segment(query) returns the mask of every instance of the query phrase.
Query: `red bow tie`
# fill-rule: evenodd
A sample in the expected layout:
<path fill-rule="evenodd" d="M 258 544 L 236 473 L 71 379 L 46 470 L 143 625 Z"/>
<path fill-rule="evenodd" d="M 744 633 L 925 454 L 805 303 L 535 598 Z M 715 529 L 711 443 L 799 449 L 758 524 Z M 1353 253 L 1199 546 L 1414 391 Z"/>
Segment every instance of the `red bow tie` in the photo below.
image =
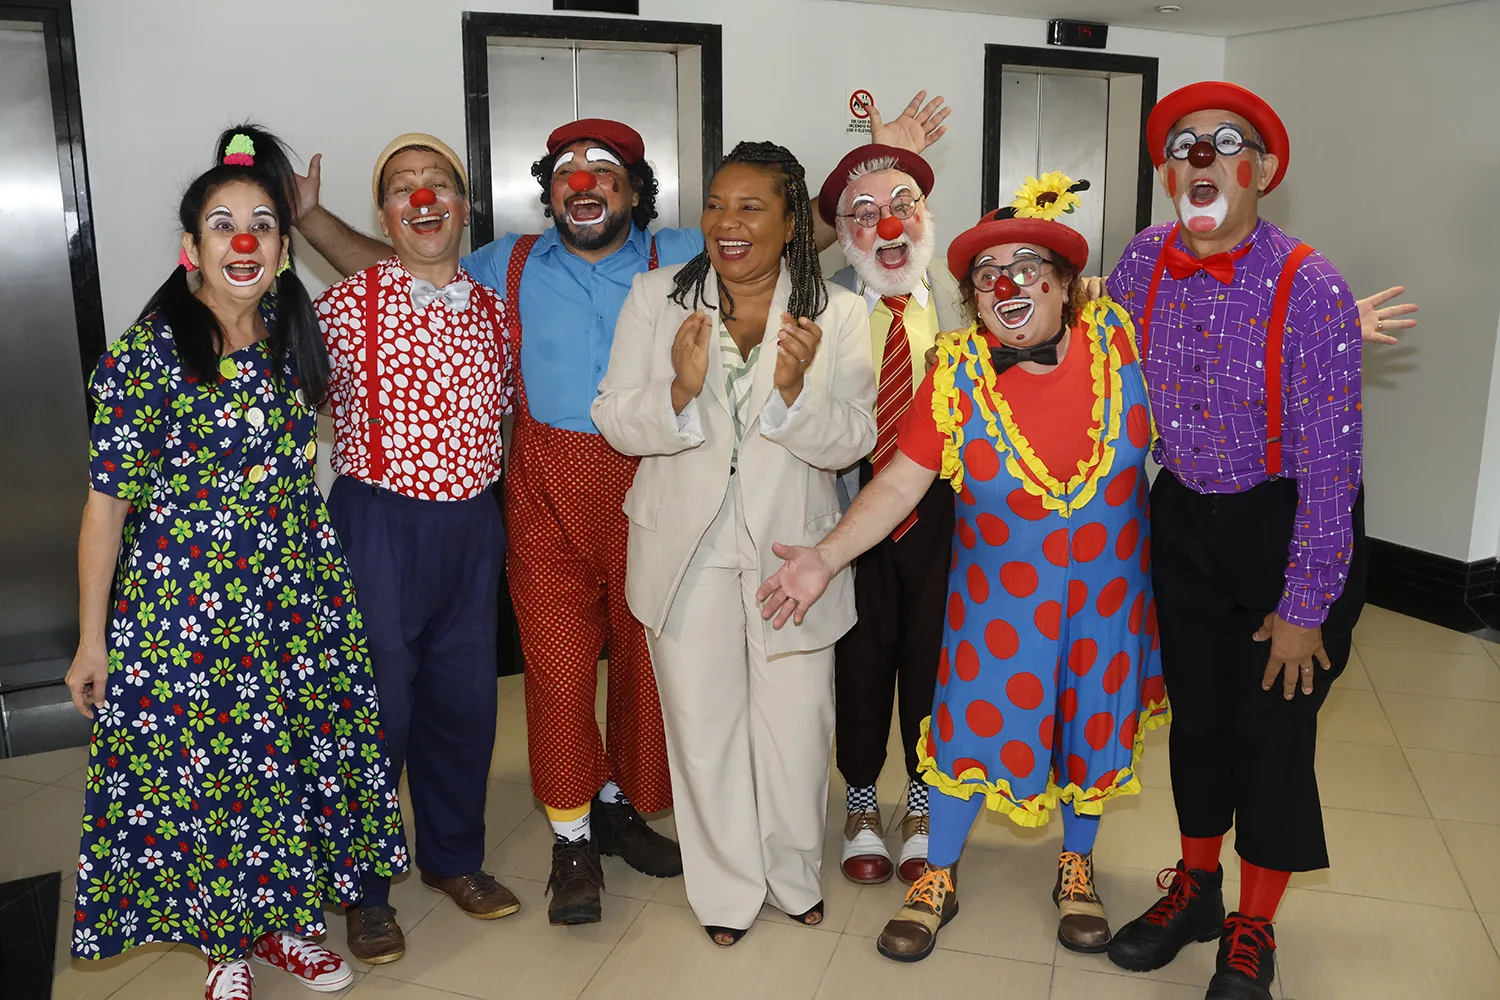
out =
<path fill-rule="evenodd" d="M 1223 284 L 1228 285 L 1233 281 L 1235 270 L 1234 262 L 1243 257 L 1252 247 L 1253 243 L 1248 243 L 1233 252 L 1223 252 L 1201 259 L 1184 250 L 1180 249 L 1174 244 L 1168 247 L 1164 253 L 1165 262 L 1174 279 L 1183 280 L 1200 271 L 1204 271 Z"/>

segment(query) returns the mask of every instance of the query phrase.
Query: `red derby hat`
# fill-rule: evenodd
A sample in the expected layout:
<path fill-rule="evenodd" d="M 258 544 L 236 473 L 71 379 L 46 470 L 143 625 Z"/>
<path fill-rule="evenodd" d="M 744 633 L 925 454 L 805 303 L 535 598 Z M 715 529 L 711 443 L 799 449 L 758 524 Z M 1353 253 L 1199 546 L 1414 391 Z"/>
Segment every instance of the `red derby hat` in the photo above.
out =
<path fill-rule="evenodd" d="M 850 174 L 855 168 L 871 160 L 889 158 L 895 160 L 895 167 L 911 176 L 916 182 L 923 196 L 930 194 L 934 181 L 934 173 L 931 167 L 920 155 L 909 150 L 883 144 L 871 143 L 857 147 L 846 155 L 828 176 L 821 188 L 818 199 L 819 214 L 825 223 L 834 225 L 838 209 L 838 202 L 849 182 Z"/>
<path fill-rule="evenodd" d="M 640 162 L 645 156 L 643 139 L 638 132 L 623 123 L 604 119 L 581 119 L 561 126 L 552 132 L 547 141 L 548 154 L 553 155 L 566 146 L 583 139 L 595 139 L 619 154 L 626 164 Z"/>
<path fill-rule="evenodd" d="M 1089 251 L 1087 240 L 1081 234 L 1062 223 L 1034 218 L 1018 218 L 1002 215 L 1010 209 L 1002 208 L 986 215 L 977 224 L 954 239 L 947 250 L 947 261 L 950 272 L 961 281 L 966 275 L 975 256 L 990 246 L 1015 243 L 1029 244 L 1048 249 L 1060 255 L 1076 269 L 1082 271 L 1088 261 Z"/>
<path fill-rule="evenodd" d="M 1246 88 L 1228 82 L 1204 81 L 1186 86 L 1170 93 L 1157 102 L 1148 119 L 1146 139 L 1154 164 L 1159 167 L 1165 162 L 1168 133 L 1177 122 L 1188 115 L 1205 110 L 1225 110 L 1245 118 L 1260 134 L 1269 152 L 1278 158 L 1277 170 L 1266 190 L 1267 194 L 1278 186 L 1287 171 L 1289 160 L 1289 138 L 1283 122 L 1267 102 Z"/>

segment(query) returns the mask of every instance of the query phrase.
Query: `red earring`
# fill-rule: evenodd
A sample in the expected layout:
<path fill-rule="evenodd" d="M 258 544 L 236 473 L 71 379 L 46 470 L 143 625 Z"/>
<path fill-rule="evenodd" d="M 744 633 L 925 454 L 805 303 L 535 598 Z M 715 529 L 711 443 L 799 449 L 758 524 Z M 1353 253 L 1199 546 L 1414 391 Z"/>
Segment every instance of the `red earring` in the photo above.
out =
<path fill-rule="evenodd" d="M 181 252 L 177 264 L 183 267 L 189 272 L 197 271 L 196 265 L 191 262 L 184 247 Z"/>

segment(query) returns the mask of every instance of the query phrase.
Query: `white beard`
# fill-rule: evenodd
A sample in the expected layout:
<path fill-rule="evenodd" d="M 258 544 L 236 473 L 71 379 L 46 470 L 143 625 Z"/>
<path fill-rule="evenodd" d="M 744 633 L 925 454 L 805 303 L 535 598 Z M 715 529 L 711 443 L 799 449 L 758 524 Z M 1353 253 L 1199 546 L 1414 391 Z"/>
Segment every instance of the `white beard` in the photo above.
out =
<path fill-rule="evenodd" d="M 873 252 L 865 252 L 855 245 L 847 230 L 840 232 L 840 242 L 846 259 L 869 288 L 883 296 L 909 295 L 922 284 L 935 250 L 935 234 L 930 215 L 924 218 L 923 237 L 918 242 L 912 242 L 908 234 L 900 237 L 908 243 L 907 262 L 898 270 L 890 270 L 881 265 Z M 888 244 L 877 237 L 876 247 Z"/>

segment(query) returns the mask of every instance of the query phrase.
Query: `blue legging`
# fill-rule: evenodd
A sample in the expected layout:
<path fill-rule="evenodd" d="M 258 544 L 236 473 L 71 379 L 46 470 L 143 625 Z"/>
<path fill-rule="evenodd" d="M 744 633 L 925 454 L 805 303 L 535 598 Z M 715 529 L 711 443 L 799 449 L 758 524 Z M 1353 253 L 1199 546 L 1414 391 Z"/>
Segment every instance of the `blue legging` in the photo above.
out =
<path fill-rule="evenodd" d="M 930 814 L 930 830 L 927 861 L 933 867 L 947 867 L 958 861 L 971 827 L 985 800 L 981 793 L 966 799 L 938 792 L 929 796 Z M 1100 816 L 1094 815 L 1078 815 L 1068 803 L 1059 807 L 1064 827 L 1063 850 L 1083 854 L 1091 853 L 1098 832 Z"/>

